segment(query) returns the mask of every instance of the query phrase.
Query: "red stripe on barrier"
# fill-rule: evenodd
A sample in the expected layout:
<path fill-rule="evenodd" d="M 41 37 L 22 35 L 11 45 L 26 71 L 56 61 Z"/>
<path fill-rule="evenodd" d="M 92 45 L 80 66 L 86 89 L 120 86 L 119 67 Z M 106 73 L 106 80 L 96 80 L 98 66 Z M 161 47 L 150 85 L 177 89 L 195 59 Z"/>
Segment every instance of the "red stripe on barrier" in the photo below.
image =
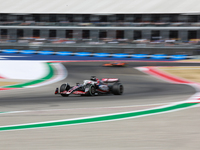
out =
<path fill-rule="evenodd" d="M 4 77 L 0 76 L 1 79 L 6 79 Z"/>
<path fill-rule="evenodd" d="M 0 92 L 2 90 L 9 90 L 18 89 L 20 88 L 0 88 Z"/>
<path fill-rule="evenodd" d="M 148 70 L 150 72 L 154 74 L 163 78 L 165 78 L 174 82 L 182 83 L 186 84 L 193 83 L 188 81 L 181 79 L 180 79 L 176 77 L 170 76 L 172 75 L 168 75 L 164 73 L 163 73 L 160 71 L 158 71 L 154 69 L 149 67 Z"/>

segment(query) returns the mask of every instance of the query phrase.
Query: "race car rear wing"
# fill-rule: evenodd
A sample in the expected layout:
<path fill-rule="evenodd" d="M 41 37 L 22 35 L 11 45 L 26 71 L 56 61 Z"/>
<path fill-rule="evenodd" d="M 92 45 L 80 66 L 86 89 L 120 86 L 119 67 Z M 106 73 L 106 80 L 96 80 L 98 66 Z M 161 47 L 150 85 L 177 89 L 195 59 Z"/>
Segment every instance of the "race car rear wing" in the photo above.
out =
<path fill-rule="evenodd" d="M 106 83 L 108 83 L 119 82 L 119 79 L 117 78 L 103 78 L 102 81 Z"/>

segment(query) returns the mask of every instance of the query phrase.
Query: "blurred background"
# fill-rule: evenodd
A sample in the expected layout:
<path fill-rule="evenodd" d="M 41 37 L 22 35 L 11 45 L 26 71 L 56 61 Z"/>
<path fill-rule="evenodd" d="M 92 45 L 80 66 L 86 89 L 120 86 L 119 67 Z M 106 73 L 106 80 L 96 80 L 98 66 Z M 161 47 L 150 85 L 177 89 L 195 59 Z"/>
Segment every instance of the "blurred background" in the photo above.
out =
<path fill-rule="evenodd" d="M 199 150 L 200 145 L 199 118 L 200 114 L 199 107 L 170 113 L 162 113 L 166 111 L 172 111 L 176 109 L 182 109 L 193 105 L 195 99 L 195 105 L 200 101 L 200 95 L 196 94 L 194 101 L 184 101 L 181 108 L 177 104 L 165 106 L 174 102 L 180 102 L 187 99 L 199 89 L 188 86 L 185 81 L 180 84 L 172 84 L 145 74 L 152 72 L 166 78 L 165 72 L 193 82 L 200 82 L 199 76 L 200 72 L 199 62 L 192 62 L 200 60 L 200 10 L 199 0 L 53 0 L 0 0 L 0 61 L 0 111 L 1 117 L 0 130 L 9 129 L 19 129 L 22 131 L 8 132 L 1 132 L 0 145 L 0 150 L 19 150 L 23 149 L 32 150 L 38 149 L 47 150 L 51 149 L 90 150 L 130 150 L 134 149 L 143 150 L 170 150 L 174 149 L 189 150 Z M 124 87 L 124 94 L 119 96 L 113 95 L 97 96 L 93 97 L 72 95 L 65 97 L 54 94 L 56 88 L 67 82 L 72 86 L 94 75 L 98 78 L 119 78 Z M 17 126 L 17 124 L 28 124 L 34 128 L 42 122 L 50 122 L 50 124 L 58 120 L 80 118 L 101 115 L 121 113 L 130 111 L 140 115 L 147 113 L 148 117 L 115 121 L 67 126 L 60 126 L 56 128 L 44 128 L 36 130 L 21 130 L 26 128 Z M 172 67 L 151 68 L 137 68 L 143 66 L 168 66 Z M 199 60 L 185 60 L 177 63 L 172 60 L 181 60 L 188 58 L 199 58 Z M 44 61 L 58 61 L 63 63 L 48 63 Z M 172 76 L 167 78 L 178 81 Z M 115 62 L 116 59 L 125 62 Z M 35 54 L 33 55 L 20 55 L 22 54 Z M 158 112 L 163 114 L 153 115 Z M 29 62 L 20 60 L 32 60 Z M 137 112 L 150 109 L 149 111 Z M 163 106 L 167 107 L 161 111 Z M 184 58 L 179 56 L 189 56 Z M 31 61 L 35 60 L 40 62 Z"/>
<path fill-rule="evenodd" d="M 83 2 L 79 0 L 70 1 L 59 0 L 55 2 L 47 0 L 38 1 L 28 0 L 22 0 L 19 2 L 9 0 L 6 2 L 2 2 L 0 9 L 0 49 L 23 49 L 46 50 L 61 51 L 84 52 L 82 51 L 91 52 L 127 53 L 156 54 L 175 54 L 200 55 L 200 7 L 197 0 L 186 1 L 176 0 L 171 2 L 164 0 L 152 0 L 151 2 L 147 2 L 147 0 L 126 0 L 122 2 L 110 0 L 106 1 L 91 1 L 87 0 Z"/>

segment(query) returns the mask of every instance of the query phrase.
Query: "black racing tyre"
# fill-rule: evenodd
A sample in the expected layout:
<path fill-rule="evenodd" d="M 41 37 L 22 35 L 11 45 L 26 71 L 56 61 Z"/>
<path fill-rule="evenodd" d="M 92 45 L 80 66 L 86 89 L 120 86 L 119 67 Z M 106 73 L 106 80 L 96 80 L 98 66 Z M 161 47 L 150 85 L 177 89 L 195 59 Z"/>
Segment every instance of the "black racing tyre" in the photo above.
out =
<path fill-rule="evenodd" d="M 85 88 L 89 88 L 88 92 L 85 94 L 88 96 L 94 96 L 96 91 L 96 90 L 95 86 L 91 84 L 87 84 L 85 87 Z"/>
<path fill-rule="evenodd" d="M 120 83 L 115 83 L 114 85 L 113 83 L 112 89 L 112 93 L 115 95 L 121 95 L 123 92 L 124 88 L 122 84 Z"/>
<path fill-rule="evenodd" d="M 66 84 L 62 84 L 60 87 L 60 92 L 68 91 L 70 89 L 70 85 L 68 83 Z M 61 96 L 66 97 L 69 95 L 67 94 L 61 94 Z"/>

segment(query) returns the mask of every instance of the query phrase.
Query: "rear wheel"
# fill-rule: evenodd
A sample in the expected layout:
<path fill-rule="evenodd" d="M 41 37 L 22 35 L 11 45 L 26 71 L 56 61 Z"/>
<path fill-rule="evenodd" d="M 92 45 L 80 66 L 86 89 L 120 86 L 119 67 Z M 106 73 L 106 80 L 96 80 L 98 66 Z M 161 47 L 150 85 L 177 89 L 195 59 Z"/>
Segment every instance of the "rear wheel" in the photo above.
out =
<path fill-rule="evenodd" d="M 112 87 L 112 93 L 115 95 L 121 95 L 122 94 L 124 89 L 122 84 L 120 83 L 115 83 Z"/>
<path fill-rule="evenodd" d="M 88 88 L 89 89 L 87 93 L 85 94 L 88 96 L 94 96 L 96 91 L 96 90 L 95 86 L 91 84 L 87 84 L 85 88 L 86 90 Z"/>
<path fill-rule="evenodd" d="M 60 93 L 66 91 L 68 91 L 70 88 L 70 86 L 67 82 L 67 84 L 62 84 L 60 87 Z M 61 94 L 61 96 L 66 97 L 70 95 L 67 94 Z"/>

